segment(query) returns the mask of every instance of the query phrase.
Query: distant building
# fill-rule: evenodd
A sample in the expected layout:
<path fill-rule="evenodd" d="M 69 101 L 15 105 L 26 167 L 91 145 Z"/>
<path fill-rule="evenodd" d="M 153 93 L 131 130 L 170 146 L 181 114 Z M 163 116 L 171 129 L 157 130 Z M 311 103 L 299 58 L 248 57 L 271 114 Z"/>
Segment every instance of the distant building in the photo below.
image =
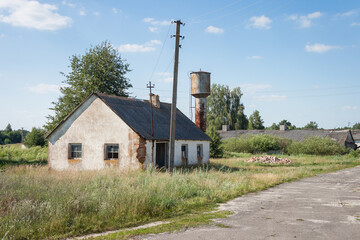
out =
<path fill-rule="evenodd" d="M 351 148 L 356 149 L 356 145 L 352 133 L 352 131 L 348 130 L 317 130 L 319 129 L 311 130 L 286 130 L 286 127 L 282 127 L 283 130 L 241 130 L 219 131 L 221 138 L 224 139 L 240 137 L 245 137 L 251 135 L 267 134 L 287 139 L 290 139 L 294 141 L 302 141 L 310 137 L 320 137 L 329 138 L 334 141 L 346 147 L 350 147 Z M 359 133 L 360 136 L 360 130 Z"/>
<path fill-rule="evenodd" d="M 101 169 L 108 166 L 122 168 L 143 168 L 150 166 L 167 167 L 168 155 L 170 126 L 171 104 L 160 102 L 158 96 L 154 95 L 152 101 L 154 134 L 152 136 L 149 101 L 94 93 L 90 95 L 47 136 L 49 149 L 48 163 L 52 169 Z M 175 166 L 203 164 L 209 161 L 210 138 L 178 109 L 176 115 L 175 156 Z"/>
<path fill-rule="evenodd" d="M 356 130 L 358 129 L 354 130 L 351 130 L 355 143 L 359 149 L 360 147 L 360 130 Z"/>

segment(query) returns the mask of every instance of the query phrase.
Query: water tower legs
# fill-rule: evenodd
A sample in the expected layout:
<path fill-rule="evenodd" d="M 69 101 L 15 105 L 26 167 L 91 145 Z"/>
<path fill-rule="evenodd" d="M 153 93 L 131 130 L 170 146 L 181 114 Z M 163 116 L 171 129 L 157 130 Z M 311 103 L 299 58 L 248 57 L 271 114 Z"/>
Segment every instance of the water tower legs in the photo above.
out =
<path fill-rule="evenodd" d="M 195 98 L 195 123 L 199 128 L 205 132 L 206 130 L 206 98 Z"/>

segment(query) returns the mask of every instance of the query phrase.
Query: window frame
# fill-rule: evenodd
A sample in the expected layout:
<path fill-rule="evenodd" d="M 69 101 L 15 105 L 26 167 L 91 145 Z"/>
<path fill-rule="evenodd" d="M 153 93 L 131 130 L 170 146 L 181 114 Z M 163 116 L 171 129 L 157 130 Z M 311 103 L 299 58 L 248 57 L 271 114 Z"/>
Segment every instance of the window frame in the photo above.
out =
<path fill-rule="evenodd" d="M 198 159 L 202 159 L 203 157 L 203 144 L 197 144 L 197 148 L 196 149 L 197 153 L 197 157 Z M 200 155 L 199 152 L 199 146 L 200 148 Z"/>
<path fill-rule="evenodd" d="M 71 160 L 82 160 L 83 156 L 83 148 L 82 143 L 69 143 L 68 150 L 68 159 Z M 74 152 L 72 147 L 78 145 L 80 146 L 80 151 L 77 150 L 74 150 Z M 74 156 L 73 153 L 78 153 L 80 152 L 80 157 L 78 156 Z"/>
<path fill-rule="evenodd" d="M 119 144 L 117 143 L 108 143 L 104 144 L 104 160 L 109 161 L 115 161 L 119 160 Z M 113 158 L 109 158 L 109 154 L 108 147 L 110 146 L 116 146 L 117 148 L 117 152 L 112 152 L 110 153 L 115 154 L 117 153 L 117 158 L 111 157 Z"/>
<path fill-rule="evenodd" d="M 182 144 L 181 147 L 181 158 L 183 162 L 185 159 L 187 164 L 188 160 L 188 144 Z M 183 155 L 183 147 L 185 147 L 185 158 Z"/>

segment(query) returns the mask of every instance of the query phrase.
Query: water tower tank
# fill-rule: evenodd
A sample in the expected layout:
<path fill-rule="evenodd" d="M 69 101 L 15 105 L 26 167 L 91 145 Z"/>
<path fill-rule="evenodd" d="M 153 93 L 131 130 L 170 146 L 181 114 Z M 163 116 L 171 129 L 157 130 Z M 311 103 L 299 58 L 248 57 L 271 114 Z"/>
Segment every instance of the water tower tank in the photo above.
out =
<path fill-rule="evenodd" d="M 205 98 L 210 95 L 210 73 L 208 72 L 200 71 L 198 72 L 193 72 L 190 74 L 191 78 L 191 95 L 195 97 L 196 98 Z"/>

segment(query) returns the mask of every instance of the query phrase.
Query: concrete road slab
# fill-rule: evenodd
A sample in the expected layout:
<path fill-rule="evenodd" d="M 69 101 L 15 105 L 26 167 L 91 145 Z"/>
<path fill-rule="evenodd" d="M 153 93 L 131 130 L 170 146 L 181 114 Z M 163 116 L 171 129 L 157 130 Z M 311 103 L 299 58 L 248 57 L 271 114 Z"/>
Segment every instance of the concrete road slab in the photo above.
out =
<path fill-rule="evenodd" d="M 222 228 L 214 226 L 206 226 L 170 233 L 154 235 L 139 236 L 135 239 L 146 239 L 150 240 L 167 239 L 181 240 L 202 239 L 206 240 L 215 239 L 315 239 L 360 239 L 360 166 L 354 168 L 341 170 L 333 173 L 324 174 L 290 183 L 285 183 L 261 192 L 247 195 L 240 197 L 221 205 L 218 209 L 234 211 L 234 214 L 224 219 L 217 219 L 216 222 L 230 227 Z"/>

